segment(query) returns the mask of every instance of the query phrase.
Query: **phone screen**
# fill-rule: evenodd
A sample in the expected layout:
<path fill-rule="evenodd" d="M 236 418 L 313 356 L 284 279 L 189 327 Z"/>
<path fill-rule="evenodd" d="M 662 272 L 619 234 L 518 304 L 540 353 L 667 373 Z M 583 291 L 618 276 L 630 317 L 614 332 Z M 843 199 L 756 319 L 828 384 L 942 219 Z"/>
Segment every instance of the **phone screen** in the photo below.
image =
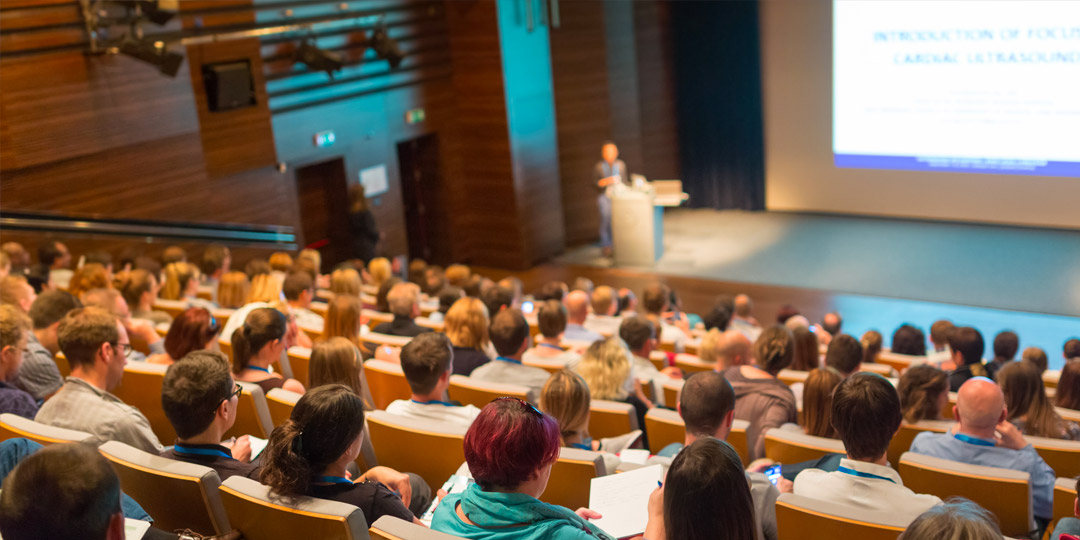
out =
<path fill-rule="evenodd" d="M 531 301 L 523 301 L 521 305 L 521 310 L 523 314 L 531 314 L 534 309 L 534 303 Z"/>
<path fill-rule="evenodd" d="M 781 464 L 777 464 L 764 470 L 763 472 L 767 477 L 770 482 L 775 486 L 781 477 L 782 479 L 781 470 Z"/>

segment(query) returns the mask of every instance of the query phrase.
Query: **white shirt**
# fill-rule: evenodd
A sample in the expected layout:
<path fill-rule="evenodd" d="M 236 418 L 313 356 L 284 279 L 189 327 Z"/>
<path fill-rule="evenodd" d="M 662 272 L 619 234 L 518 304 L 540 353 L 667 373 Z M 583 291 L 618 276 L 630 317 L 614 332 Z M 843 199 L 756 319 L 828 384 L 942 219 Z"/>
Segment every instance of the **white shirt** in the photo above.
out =
<path fill-rule="evenodd" d="M 219 337 L 220 340 L 231 342 L 231 335 L 244 324 L 248 315 L 256 309 L 273 307 L 270 304 L 262 302 L 253 302 L 245 305 L 235 310 L 229 318 Z"/>
<path fill-rule="evenodd" d="M 300 327 L 317 331 L 321 334 L 324 328 L 325 323 L 323 317 L 316 313 L 306 308 L 295 307 L 291 307 L 291 311 Z"/>
<path fill-rule="evenodd" d="M 583 327 L 587 329 L 605 336 L 617 336 L 619 333 L 619 329 L 623 318 L 616 316 L 597 315 L 589 313 Z"/>
<path fill-rule="evenodd" d="M 661 322 L 661 329 L 660 340 L 666 342 L 674 342 L 676 352 L 680 353 L 684 352 L 686 343 L 690 338 L 679 328 L 666 322 Z"/>
<path fill-rule="evenodd" d="M 890 467 L 844 458 L 840 460 L 840 471 L 828 472 L 817 469 L 807 469 L 800 473 L 794 481 L 794 494 L 846 505 L 854 508 L 891 513 L 910 522 L 930 508 L 942 502 L 937 496 L 923 494 L 917 494 L 904 486 L 898 473 Z"/>
<path fill-rule="evenodd" d="M 554 363 L 558 362 L 565 366 L 573 362 L 580 362 L 581 355 L 572 351 L 565 351 L 555 356 L 543 356 L 536 353 L 538 347 L 526 350 L 523 354 L 523 361 L 546 363 Z"/>
<path fill-rule="evenodd" d="M 654 390 L 653 394 L 655 403 L 660 406 L 666 406 L 662 389 L 664 383 L 671 379 L 659 371 L 651 361 L 645 358 L 633 354 L 631 373 L 633 378 L 644 384 L 652 384 Z"/>
<path fill-rule="evenodd" d="M 421 403 L 411 400 L 396 400 L 387 406 L 386 412 L 396 415 L 411 418 L 448 424 L 465 428 L 470 426 L 481 411 L 473 405 L 455 406 L 439 402 Z"/>
<path fill-rule="evenodd" d="M 471 374 L 469 378 L 484 381 L 529 387 L 528 398 L 531 403 L 537 403 L 541 388 L 550 376 L 548 372 L 542 369 L 511 362 L 496 359 L 476 368 Z"/>

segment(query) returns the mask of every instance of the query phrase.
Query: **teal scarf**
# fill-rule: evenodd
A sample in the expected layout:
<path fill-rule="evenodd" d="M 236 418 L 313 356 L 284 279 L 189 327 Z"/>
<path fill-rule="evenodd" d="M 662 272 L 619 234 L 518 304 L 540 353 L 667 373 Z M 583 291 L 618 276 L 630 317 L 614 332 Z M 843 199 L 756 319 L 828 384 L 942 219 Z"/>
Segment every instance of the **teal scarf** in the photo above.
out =
<path fill-rule="evenodd" d="M 432 529 L 467 538 L 489 540 L 561 540 L 597 538 L 603 540 L 612 540 L 611 537 L 567 508 L 545 503 L 525 494 L 515 493 L 485 492 L 475 484 L 468 487 L 463 494 L 447 496 L 437 507 L 432 523 Z M 455 510 L 459 502 L 463 513 L 476 525 L 462 522 Z"/>

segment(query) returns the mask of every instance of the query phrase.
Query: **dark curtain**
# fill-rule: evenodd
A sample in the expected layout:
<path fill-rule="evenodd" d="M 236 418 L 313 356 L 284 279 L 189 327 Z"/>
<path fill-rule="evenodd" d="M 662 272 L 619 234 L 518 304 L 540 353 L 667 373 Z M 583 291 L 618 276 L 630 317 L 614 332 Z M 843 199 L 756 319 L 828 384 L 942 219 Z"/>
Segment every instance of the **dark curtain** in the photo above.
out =
<path fill-rule="evenodd" d="M 764 210 L 764 150 L 758 1 L 677 1 L 671 3 L 681 167 L 684 189 L 690 195 L 689 206 L 730 209 Z"/>

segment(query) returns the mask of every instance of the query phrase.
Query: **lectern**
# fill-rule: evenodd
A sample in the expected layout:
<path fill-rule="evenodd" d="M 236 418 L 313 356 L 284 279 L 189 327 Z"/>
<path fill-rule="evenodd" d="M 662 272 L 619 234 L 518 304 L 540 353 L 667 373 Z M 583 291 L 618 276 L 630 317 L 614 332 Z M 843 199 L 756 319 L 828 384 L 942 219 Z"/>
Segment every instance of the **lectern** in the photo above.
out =
<path fill-rule="evenodd" d="M 681 180 L 647 182 L 636 177 L 632 187 L 621 186 L 612 193 L 612 221 L 613 251 L 616 266 L 652 266 L 663 256 L 663 208 L 670 206 L 679 206 L 688 196 L 681 190 Z"/>

